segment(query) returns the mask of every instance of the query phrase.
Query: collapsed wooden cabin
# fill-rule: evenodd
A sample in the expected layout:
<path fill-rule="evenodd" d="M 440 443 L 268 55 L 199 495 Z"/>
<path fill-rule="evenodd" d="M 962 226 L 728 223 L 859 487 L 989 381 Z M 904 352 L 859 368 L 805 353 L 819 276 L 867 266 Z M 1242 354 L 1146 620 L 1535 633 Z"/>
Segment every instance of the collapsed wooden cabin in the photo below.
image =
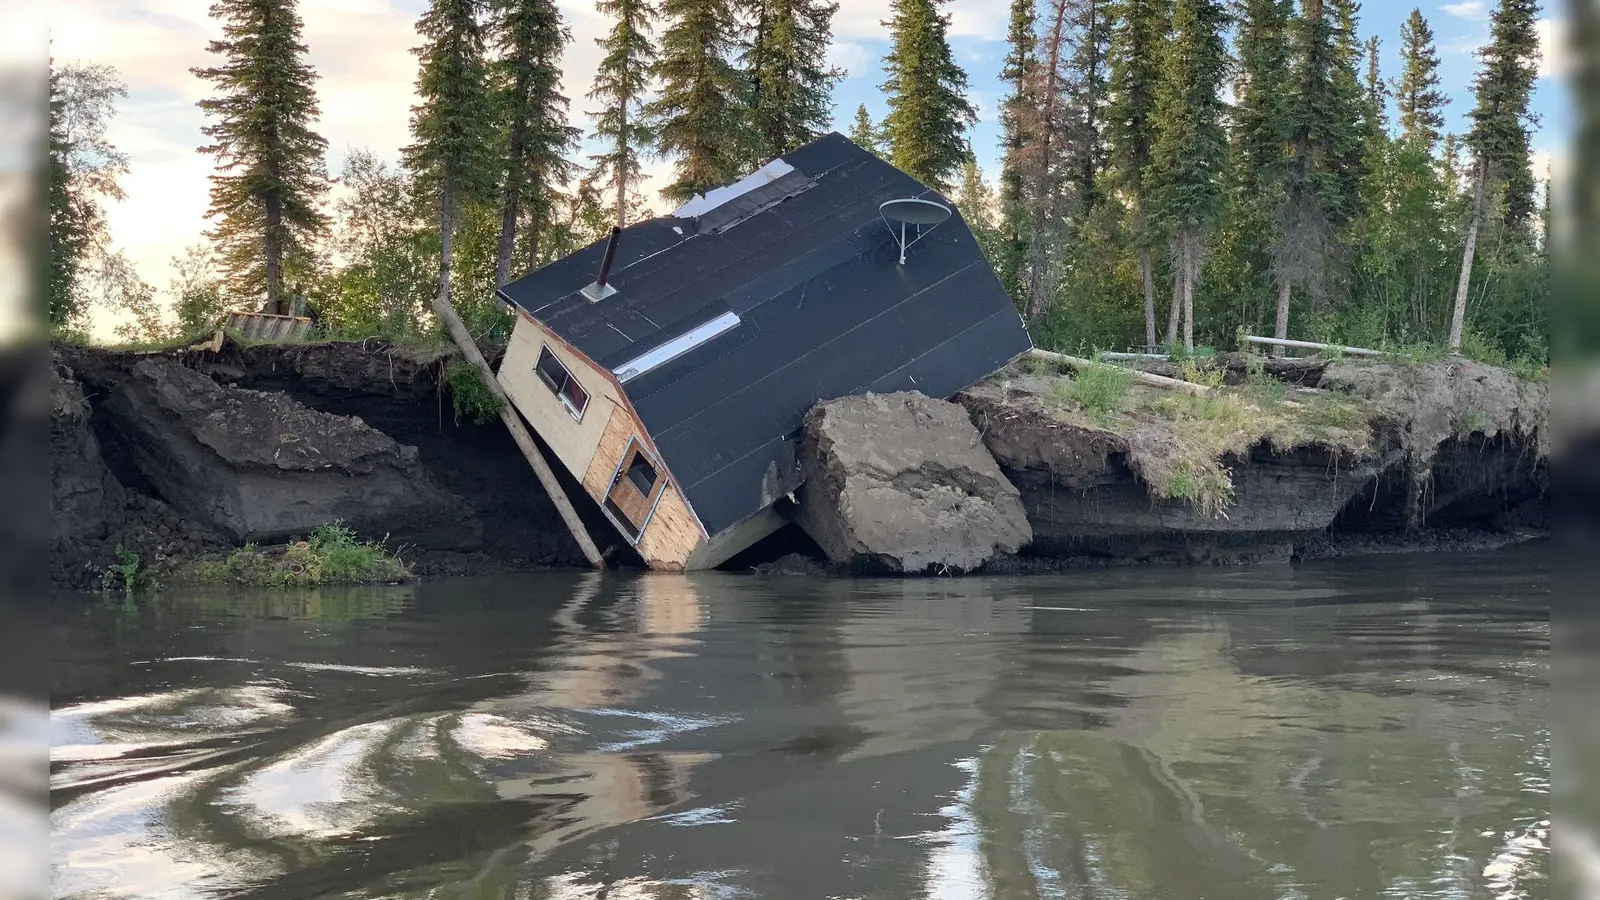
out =
<path fill-rule="evenodd" d="M 804 415 L 819 401 L 858 393 L 915 390 L 947 398 L 1031 348 L 1029 338 L 1011 301 L 960 216 L 930 228 L 886 220 L 880 206 L 909 198 L 945 204 L 935 192 L 838 134 L 831 134 L 768 163 L 747 178 L 694 199 L 669 215 L 639 223 L 506 285 L 498 294 L 520 317 L 497 375 L 509 397 L 559 460 L 654 569 L 712 568 L 785 524 L 778 507 L 802 482 L 795 452 Z"/>

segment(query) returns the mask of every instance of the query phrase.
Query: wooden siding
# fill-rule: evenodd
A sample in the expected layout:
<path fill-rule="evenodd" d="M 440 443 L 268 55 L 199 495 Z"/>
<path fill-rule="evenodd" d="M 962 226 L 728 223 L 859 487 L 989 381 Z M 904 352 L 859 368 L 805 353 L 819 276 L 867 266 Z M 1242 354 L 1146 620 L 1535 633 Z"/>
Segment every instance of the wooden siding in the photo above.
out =
<path fill-rule="evenodd" d="M 637 545 L 638 550 L 651 568 L 666 571 L 682 571 L 695 548 L 706 538 L 705 532 L 674 484 L 669 484 L 662 495 L 648 526 Z"/>
<path fill-rule="evenodd" d="M 664 468 L 651 454 L 660 478 L 667 479 L 666 487 L 658 489 L 660 497 L 647 525 L 636 546 L 650 568 L 668 571 L 683 571 L 690 555 L 707 535 Z M 603 502 L 619 465 L 633 440 L 642 430 L 628 411 L 618 407 L 611 415 L 589 467 L 582 480 L 585 491 L 598 502 Z"/>
<path fill-rule="evenodd" d="M 590 467 L 603 436 L 615 411 L 626 404 L 609 373 L 603 373 L 532 320 L 520 315 L 498 372 L 500 382 L 517 407 L 560 461 L 574 477 L 582 477 Z M 534 371 L 542 348 L 547 345 L 590 397 L 581 420 L 575 420 L 566 407 Z M 610 465 L 614 466 L 617 458 L 613 456 Z"/>
<path fill-rule="evenodd" d="M 581 479 L 585 491 L 599 503 L 604 500 L 612 478 L 638 428 L 633 418 L 627 410 L 619 407 L 613 409 L 588 466 Z"/>

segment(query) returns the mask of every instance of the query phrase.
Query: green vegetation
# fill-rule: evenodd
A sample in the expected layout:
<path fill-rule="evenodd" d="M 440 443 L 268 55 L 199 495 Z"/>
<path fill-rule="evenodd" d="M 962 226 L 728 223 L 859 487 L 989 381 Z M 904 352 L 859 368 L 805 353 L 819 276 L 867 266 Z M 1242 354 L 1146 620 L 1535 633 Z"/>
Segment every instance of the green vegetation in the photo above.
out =
<path fill-rule="evenodd" d="M 504 404 L 484 383 L 476 367 L 464 360 L 458 358 L 445 368 L 445 380 L 450 392 L 452 403 L 458 423 L 463 416 L 480 425 L 489 424 L 499 419 Z"/>
<path fill-rule="evenodd" d="M 829 0 L 600 0 L 595 9 L 608 21 L 586 113 L 594 123 L 583 162 L 556 75 L 572 38 L 553 0 L 430 0 L 421 18 L 413 141 L 398 167 L 383 162 L 393 148 L 347 152 L 338 196 L 321 205 L 323 146 L 315 131 L 317 101 L 293 0 L 224 0 L 213 7 L 222 30 L 217 68 L 200 70 L 215 92 L 202 102 L 221 168 L 212 192 L 218 227 L 177 259 L 172 284 L 158 292 L 110 242 L 102 212 L 128 162 L 106 136 L 123 83 L 108 67 L 51 66 L 46 190 L 50 225 L 37 267 L 54 330 L 82 334 L 89 306 L 116 313 L 120 338 L 149 345 L 212 328 L 222 312 L 298 291 L 330 336 L 403 340 L 435 332 L 429 300 L 444 293 L 477 339 L 503 342 L 516 321 L 493 296 L 500 282 L 602 239 L 610 227 L 652 213 L 641 191 L 643 159 L 672 160 L 672 200 L 724 183 L 820 131 L 836 126 L 931 186 L 960 189 L 957 201 L 1039 346 L 1082 354 L 1093 348 L 1169 346 L 1179 360 L 1237 348 L 1240 331 L 1388 350 L 1420 362 L 1455 344 L 1462 355 L 1542 378 L 1552 341 L 1548 177 L 1528 164 L 1538 66 L 1537 0 L 1495 0 L 1462 131 L 1453 135 L 1433 28 L 1415 11 L 1390 35 L 1363 34 L 1356 0 L 1008 0 L 1007 53 L 988 57 L 1005 89 L 995 106 L 1001 149 L 996 183 L 985 183 L 971 139 L 975 108 L 950 43 L 948 0 L 891 0 L 880 109 L 832 109 L 836 72 L 827 62 L 837 4 Z"/>
<path fill-rule="evenodd" d="M 1110 365 L 1095 365 L 1080 370 L 1071 381 L 1056 381 L 1050 389 L 1050 397 L 1061 405 L 1075 404 L 1099 424 L 1105 425 L 1110 417 L 1126 408 L 1134 381 L 1133 372 L 1120 366 Z"/>
<path fill-rule="evenodd" d="M 1131 370 L 1103 364 L 1085 370 L 1072 380 L 1057 378 L 1044 393 L 1045 409 L 1064 422 L 1111 432 L 1127 441 L 1129 463 L 1157 499 L 1186 501 L 1204 516 L 1221 516 L 1233 502 L 1233 488 L 1225 458 L 1245 454 L 1264 441 L 1279 453 L 1313 445 L 1354 456 L 1370 450 L 1371 425 L 1375 412 L 1339 395 L 1323 391 L 1289 398 L 1287 386 L 1266 374 L 1264 361 L 1248 362 L 1245 384 L 1224 388 L 1221 370 L 1191 360 L 1184 365 L 1184 379 L 1209 388 L 1201 394 L 1153 389 L 1135 383 Z M 1033 367 L 1030 374 L 1050 378 L 1051 372 Z"/>
<path fill-rule="evenodd" d="M 115 550 L 116 562 L 110 564 L 102 574 L 101 583 L 103 591 L 120 590 L 125 593 L 132 593 L 135 589 L 153 586 L 154 580 L 149 570 L 143 567 L 140 555 L 119 545 Z"/>
<path fill-rule="evenodd" d="M 205 583 L 229 583 L 258 587 L 300 587 L 324 585 L 405 582 L 413 577 L 409 567 L 385 548 L 383 541 L 363 542 L 344 523 L 336 522 L 315 528 L 308 539 L 278 547 L 262 548 L 250 543 L 222 559 L 205 562 L 181 571 L 173 579 Z"/>
<path fill-rule="evenodd" d="M 211 120 L 201 130 L 212 142 L 199 151 L 215 158 L 208 216 L 215 222 L 210 234 L 229 288 L 238 295 L 265 299 L 277 314 L 289 314 L 292 293 L 314 267 L 309 247 L 328 225 L 320 204 L 328 186 L 325 170 L 326 140 L 312 129 L 320 113 L 315 88 L 316 74 L 309 65 L 296 0 L 216 0 L 210 13 L 222 21 L 222 39 L 211 41 L 207 50 L 221 59 L 217 65 L 192 69 L 194 75 L 213 84 L 217 94 L 200 99 L 197 104 Z"/>

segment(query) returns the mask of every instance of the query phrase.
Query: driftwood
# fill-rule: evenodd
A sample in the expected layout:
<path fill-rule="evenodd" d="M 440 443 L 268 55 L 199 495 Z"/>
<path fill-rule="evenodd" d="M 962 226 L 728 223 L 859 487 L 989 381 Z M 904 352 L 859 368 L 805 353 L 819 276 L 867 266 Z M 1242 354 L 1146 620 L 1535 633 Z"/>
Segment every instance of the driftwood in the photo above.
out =
<path fill-rule="evenodd" d="M 1210 392 L 1210 388 L 1204 385 L 1130 369 L 1136 383 L 1158 388 L 1182 390 L 1198 395 L 1204 395 Z M 1079 369 L 1109 364 L 1039 349 L 1034 349 L 1029 352 L 1033 357 Z"/>
<path fill-rule="evenodd" d="M 476 368 L 484 384 L 500 402 L 502 419 L 588 561 L 596 568 L 604 568 L 605 564 L 600 552 L 521 419 L 520 415 L 500 384 L 493 370 L 483 356 L 469 332 L 447 299 L 441 294 L 435 296 L 432 306 L 438 319 L 444 324 L 465 358 Z"/>

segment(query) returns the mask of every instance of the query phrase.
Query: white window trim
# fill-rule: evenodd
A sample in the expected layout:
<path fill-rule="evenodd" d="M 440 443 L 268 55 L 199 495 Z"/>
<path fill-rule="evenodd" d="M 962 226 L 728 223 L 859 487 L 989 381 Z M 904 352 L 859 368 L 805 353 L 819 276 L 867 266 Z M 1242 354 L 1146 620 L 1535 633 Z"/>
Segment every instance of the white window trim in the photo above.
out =
<path fill-rule="evenodd" d="M 658 460 L 651 456 L 637 436 L 632 436 L 624 453 L 616 465 L 611 479 L 607 486 L 606 495 L 600 502 L 601 511 L 617 527 L 620 534 L 633 546 L 637 546 L 642 540 L 654 514 L 671 485 L 671 481 L 661 467 Z M 630 538 L 625 527 L 606 505 L 610 491 L 623 476 L 623 468 L 636 450 L 657 472 L 657 490 L 642 524 L 637 526 L 637 534 Z"/>
<path fill-rule="evenodd" d="M 560 390 L 552 388 L 539 370 L 538 359 L 534 367 L 536 378 L 550 390 L 557 401 L 565 408 L 575 421 L 581 423 L 587 408 L 593 396 L 588 389 L 579 382 L 580 389 L 584 391 L 586 401 L 583 408 L 577 408 L 571 402 Z M 548 353 L 562 369 L 569 381 L 577 382 L 577 379 L 565 362 L 546 344 L 541 343 L 541 358 L 544 353 Z"/>

